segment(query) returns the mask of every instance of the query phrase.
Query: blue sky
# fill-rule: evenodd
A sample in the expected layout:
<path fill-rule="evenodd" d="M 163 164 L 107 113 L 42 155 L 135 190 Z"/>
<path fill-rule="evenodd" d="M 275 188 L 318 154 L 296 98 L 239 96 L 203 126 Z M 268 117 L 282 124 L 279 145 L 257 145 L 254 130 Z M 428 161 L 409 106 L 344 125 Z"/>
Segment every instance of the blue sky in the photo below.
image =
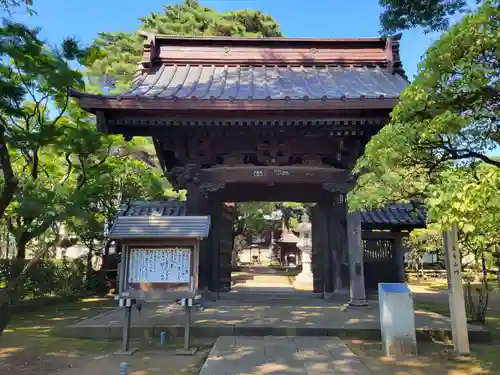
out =
<path fill-rule="evenodd" d="M 371 37 L 378 36 L 380 7 L 377 0 L 354 0 L 350 1 L 328 0 L 202 0 L 202 4 L 220 11 L 239 9 L 259 9 L 271 14 L 278 21 L 285 36 L 292 37 Z M 73 36 L 83 43 L 91 43 L 99 31 L 132 31 L 139 26 L 139 17 L 148 15 L 150 12 L 162 10 L 163 5 L 179 1 L 153 0 L 142 1 L 132 0 L 35 0 L 35 8 L 38 14 L 34 16 L 20 16 L 16 18 L 42 28 L 42 36 L 53 44 L 69 36 Z M 401 57 L 406 71 L 409 77 L 413 77 L 421 57 L 430 44 L 439 36 L 435 33 L 426 35 L 420 30 L 416 29 L 404 33 L 401 45 Z"/>
<path fill-rule="evenodd" d="M 261 10 L 272 15 L 280 25 L 285 37 L 371 37 L 379 35 L 379 17 L 381 10 L 377 0 L 354 0 L 348 1 L 334 0 L 201 0 L 202 4 L 220 11 L 243 9 Z M 96 37 L 99 32 L 125 31 L 129 32 L 137 29 L 140 23 L 139 17 L 161 11 L 164 5 L 181 2 L 164 0 L 49 0 L 34 0 L 37 16 L 16 15 L 17 20 L 42 28 L 41 36 L 51 43 L 57 43 L 68 37 L 73 37 L 85 44 L 90 44 Z M 420 28 L 404 32 L 401 44 L 401 57 L 406 74 L 411 79 L 417 71 L 417 66 L 426 50 L 439 37 L 438 33 L 425 34 Z M 492 155 L 500 155 L 500 148 L 496 148 Z M 475 0 L 468 0 L 469 5 L 474 7 Z"/>

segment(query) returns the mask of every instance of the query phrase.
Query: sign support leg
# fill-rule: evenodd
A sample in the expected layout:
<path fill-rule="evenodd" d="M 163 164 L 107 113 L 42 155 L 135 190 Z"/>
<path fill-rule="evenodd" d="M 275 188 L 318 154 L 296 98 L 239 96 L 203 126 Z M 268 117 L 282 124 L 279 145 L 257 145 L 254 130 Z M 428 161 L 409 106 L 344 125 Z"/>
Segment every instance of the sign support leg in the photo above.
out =
<path fill-rule="evenodd" d="M 122 342 L 121 349 L 113 354 L 117 355 L 131 355 L 135 353 L 138 349 L 130 349 L 130 339 L 131 319 L 132 307 L 131 305 L 124 308 L 125 313 L 125 317 L 122 332 Z"/>
<path fill-rule="evenodd" d="M 185 311 L 184 334 L 184 342 L 183 349 L 177 350 L 176 354 L 181 355 L 194 355 L 198 349 L 190 347 L 191 331 L 191 327 L 192 299 L 186 297 L 185 304 Z"/>
<path fill-rule="evenodd" d="M 185 322 L 184 343 L 184 350 L 188 351 L 189 349 L 190 351 L 190 338 L 191 332 L 190 334 L 191 324 L 191 307 L 187 304 L 186 303 L 185 316 Z"/>
<path fill-rule="evenodd" d="M 125 323 L 123 327 L 122 340 L 122 351 L 125 352 L 129 352 L 130 338 L 131 314 L 131 307 L 127 307 L 123 310 L 125 310 Z"/>

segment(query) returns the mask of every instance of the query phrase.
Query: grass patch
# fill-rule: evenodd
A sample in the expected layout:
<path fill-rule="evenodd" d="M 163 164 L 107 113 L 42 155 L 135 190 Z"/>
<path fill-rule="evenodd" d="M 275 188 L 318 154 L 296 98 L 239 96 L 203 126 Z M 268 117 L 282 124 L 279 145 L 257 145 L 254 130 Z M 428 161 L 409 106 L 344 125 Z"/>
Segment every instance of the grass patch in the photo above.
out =
<path fill-rule="evenodd" d="M 455 362 L 463 368 L 465 362 L 470 363 L 469 374 L 500 374 L 500 356 L 498 355 L 500 347 L 500 300 L 494 291 L 490 296 L 488 312 L 486 318 L 485 328 L 489 330 L 492 336 L 492 342 L 483 344 L 477 343 L 471 344 L 471 355 L 466 357 L 457 357 L 452 355 L 452 348 L 447 347 L 445 352 L 449 352 L 447 361 L 452 363 Z M 450 317 L 447 293 L 442 293 L 442 298 L 424 302 L 418 300 L 418 294 L 415 298 L 414 305 L 416 309 L 426 310 Z M 480 366 L 483 372 L 478 372 L 479 370 L 473 370 L 473 366 Z M 432 284 L 431 282 L 428 289 L 435 289 Z M 467 373 L 462 368 L 463 374 Z"/>
<path fill-rule="evenodd" d="M 67 338 L 57 336 L 58 328 L 75 323 L 81 320 L 116 307 L 116 302 L 112 298 L 92 297 L 40 308 L 36 311 L 15 313 L 7 327 L 0 338 L 0 373 L 7 373 L 3 371 L 30 373 L 47 373 L 68 365 L 66 364 L 88 355 L 97 355 L 110 349 L 113 344 L 108 342 Z"/>

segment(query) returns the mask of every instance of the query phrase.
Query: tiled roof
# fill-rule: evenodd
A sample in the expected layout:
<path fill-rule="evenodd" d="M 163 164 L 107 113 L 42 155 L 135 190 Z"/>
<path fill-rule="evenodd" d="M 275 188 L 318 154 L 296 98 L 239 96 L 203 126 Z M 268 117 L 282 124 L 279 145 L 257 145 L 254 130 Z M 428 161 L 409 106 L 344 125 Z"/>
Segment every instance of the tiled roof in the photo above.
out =
<path fill-rule="evenodd" d="M 174 100 L 178 99 L 205 100 L 249 101 L 254 100 L 301 100 L 306 101 L 311 100 L 368 99 L 397 98 L 408 82 L 398 74 L 392 74 L 388 69 L 363 67 L 299 66 L 216 66 L 162 65 L 155 68 L 153 72 L 143 74 L 136 82 L 133 89 L 115 97 L 123 99 L 131 98 L 164 99 Z"/>
<path fill-rule="evenodd" d="M 403 229 L 422 228 L 426 227 L 426 211 L 422 206 L 415 208 L 410 204 L 396 204 L 387 208 L 361 212 L 362 228 L 367 230 L 374 229 Z M 169 201 L 134 202 L 128 207 L 120 211 L 117 216 L 132 217 L 159 217 L 186 216 L 186 201 L 181 201 L 173 200 Z"/>
<path fill-rule="evenodd" d="M 277 243 L 297 243 L 299 242 L 299 238 L 294 234 L 290 232 L 284 232 L 279 240 L 276 240 Z"/>
<path fill-rule="evenodd" d="M 193 238 L 200 239 L 208 236 L 210 224 L 210 216 L 118 216 L 115 221 L 108 235 L 110 239 L 153 238 Z"/>
<path fill-rule="evenodd" d="M 186 216 L 187 208 L 186 201 L 170 200 L 168 201 L 136 201 L 127 206 L 123 206 L 121 210 L 117 214 L 117 216 L 135 216 L 133 217 L 142 216 Z"/>
<path fill-rule="evenodd" d="M 400 229 L 425 228 L 427 219 L 425 209 L 422 205 L 416 208 L 410 204 L 396 204 L 386 208 L 361 212 L 362 225 L 363 229 L 385 229 L 396 228 Z"/>

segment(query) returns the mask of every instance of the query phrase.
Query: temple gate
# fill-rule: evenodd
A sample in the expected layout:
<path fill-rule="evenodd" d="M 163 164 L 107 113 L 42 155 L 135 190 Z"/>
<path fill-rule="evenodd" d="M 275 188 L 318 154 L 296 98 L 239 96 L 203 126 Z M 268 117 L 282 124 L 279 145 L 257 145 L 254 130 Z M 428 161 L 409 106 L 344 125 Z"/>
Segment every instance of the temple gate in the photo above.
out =
<path fill-rule="evenodd" d="M 399 36 L 383 38 L 343 39 L 238 38 L 212 37 L 175 37 L 147 34 L 145 38 L 144 56 L 131 90 L 119 95 L 95 95 L 73 92 L 82 108 L 95 114 L 99 131 L 127 136 L 152 136 L 163 171 L 174 188 L 187 190 L 187 215 L 209 214 L 212 218 L 211 234 L 201 245 L 200 286 L 216 294 L 230 287 L 233 212 L 224 202 L 264 201 L 316 202 L 312 213 L 313 235 L 313 266 L 316 290 L 326 295 L 351 287 L 351 300 L 365 300 L 365 279 L 363 269 L 363 251 L 368 255 L 371 242 L 362 243 L 362 214 L 347 214 L 346 195 L 354 183 L 351 171 L 369 139 L 385 125 L 400 93 L 408 83 L 399 58 Z M 372 268 L 365 264 L 365 272 Z"/>

